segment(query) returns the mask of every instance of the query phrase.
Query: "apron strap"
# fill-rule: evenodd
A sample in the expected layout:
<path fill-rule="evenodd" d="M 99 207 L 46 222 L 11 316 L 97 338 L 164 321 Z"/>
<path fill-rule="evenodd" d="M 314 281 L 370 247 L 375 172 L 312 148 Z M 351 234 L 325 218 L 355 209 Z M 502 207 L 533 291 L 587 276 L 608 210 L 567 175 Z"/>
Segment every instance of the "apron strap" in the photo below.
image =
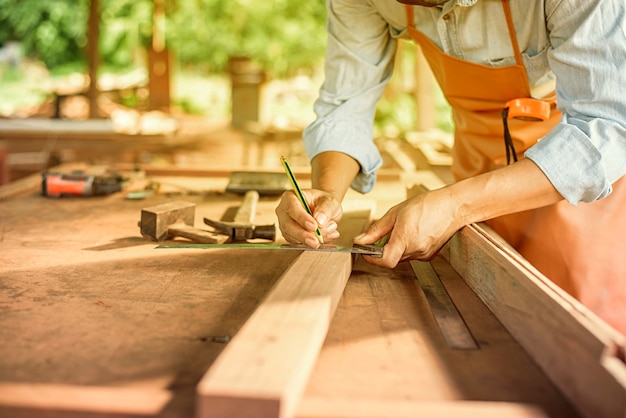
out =
<path fill-rule="evenodd" d="M 412 29 L 414 29 L 414 21 L 413 8 L 411 5 L 407 4 L 405 6 L 407 18 L 407 26 Z"/>
<path fill-rule="evenodd" d="M 515 57 L 517 65 L 523 66 L 523 62 L 514 26 L 511 12 L 510 7 L 509 0 L 502 0 L 502 4 L 506 20 L 510 38 L 514 52 Z"/>

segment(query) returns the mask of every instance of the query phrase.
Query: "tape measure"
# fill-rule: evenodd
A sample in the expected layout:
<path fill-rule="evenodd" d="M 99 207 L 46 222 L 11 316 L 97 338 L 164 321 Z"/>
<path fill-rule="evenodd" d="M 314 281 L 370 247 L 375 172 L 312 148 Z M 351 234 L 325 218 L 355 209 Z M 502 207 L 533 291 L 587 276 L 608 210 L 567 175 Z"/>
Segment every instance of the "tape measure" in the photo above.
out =
<path fill-rule="evenodd" d="M 534 121 L 539 122 L 548 120 L 550 115 L 550 104 L 542 100 L 531 98 L 517 98 L 507 102 L 502 112 L 502 116 L 504 131 L 504 138 L 506 153 L 507 165 L 510 164 L 511 158 L 517 163 L 517 155 L 509 129 L 508 124 L 508 119 L 515 119 L 527 121 Z"/>
<path fill-rule="evenodd" d="M 550 104 L 546 101 L 530 98 L 517 98 L 507 102 L 505 106 L 508 110 L 508 119 L 518 119 L 530 121 L 547 121 L 550 115 Z"/>

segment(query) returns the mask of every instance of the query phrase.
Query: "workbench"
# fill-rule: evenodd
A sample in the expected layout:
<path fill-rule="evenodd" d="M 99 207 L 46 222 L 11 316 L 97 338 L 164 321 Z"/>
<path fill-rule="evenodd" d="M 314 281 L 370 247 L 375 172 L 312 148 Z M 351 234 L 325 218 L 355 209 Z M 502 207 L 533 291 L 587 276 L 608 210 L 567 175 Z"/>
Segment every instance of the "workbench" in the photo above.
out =
<path fill-rule="evenodd" d="M 140 209 L 176 199 L 197 204 L 196 226 L 202 227 L 202 216 L 218 219 L 241 201 L 241 196 L 224 192 L 227 176 L 159 179 L 169 184 L 179 181 L 190 193 L 180 196 L 160 193 L 143 200 L 126 200 L 124 192 L 102 197 L 49 199 L 42 196 L 36 187 L 0 201 L 0 417 L 194 417 L 197 413 L 197 384 L 241 330 L 279 278 L 301 255 L 299 251 L 162 249 L 139 234 Z M 372 267 L 359 256 L 353 256 L 352 271 L 337 306 L 322 347 L 292 414 L 301 417 L 595 417 L 623 417 L 626 410 L 626 375 L 623 340 L 571 298 L 534 276 L 528 278 L 523 262 L 510 255 L 508 270 L 519 269 L 526 274 L 495 272 L 482 265 L 484 277 L 495 274 L 499 284 L 492 287 L 468 271 L 478 262 L 486 263 L 490 242 L 480 240 L 480 227 L 458 233 L 432 264 L 478 345 L 478 350 L 456 350 L 448 346 L 408 262 L 392 270 Z M 348 193 L 347 206 L 366 207 L 365 199 L 375 200 L 374 218 L 405 196 L 405 187 L 396 179 L 381 179 L 370 196 Z M 257 222 L 275 223 L 274 209 L 279 197 L 264 197 L 258 203 Z M 556 320 L 567 335 L 545 335 Z M 549 317 L 535 317 L 546 310 L 551 309 Z M 555 343 L 563 348 L 550 352 Z M 588 392 L 580 396 L 580 385 Z"/>

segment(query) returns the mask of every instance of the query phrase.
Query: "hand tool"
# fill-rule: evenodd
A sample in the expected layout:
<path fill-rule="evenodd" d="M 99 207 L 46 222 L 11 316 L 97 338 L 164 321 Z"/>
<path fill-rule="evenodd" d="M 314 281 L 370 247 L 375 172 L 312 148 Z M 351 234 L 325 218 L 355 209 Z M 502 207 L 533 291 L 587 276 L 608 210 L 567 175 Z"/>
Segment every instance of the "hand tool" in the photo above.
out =
<path fill-rule="evenodd" d="M 182 201 L 175 201 L 143 209 L 142 210 L 139 225 L 142 236 L 157 241 L 161 241 L 170 238 L 179 237 L 186 238 L 195 242 L 208 244 L 223 243 L 227 241 L 229 237 L 194 227 L 195 209 L 195 204 Z"/>
<path fill-rule="evenodd" d="M 220 244 L 196 244 L 190 243 L 188 244 L 161 244 L 156 248 L 163 249 L 175 249 L 179 248 L 200 249 L 245 249 L 268 250 L 292 250 L 307 251 L 330 252 L 350 252 L 348 253 L 367 255 L 377 257 L 382 257 L 383 252 L 383 248 L 375 245 L 363 245 L 355 244 L 351 247 L 330 245 L 322 245 L 316 249 L 303 244 L 285 244 L 273 243 L 269 244 L 261 243 L 242 243 Z"/>
<path fill-rule="evenodd" d="M 284 156 L 281 156 L 280 160 L 290 181 L 294 191 L 296 195 L 309 215 L 313 215 L 307 202 L 298 185 L 294 175 L 289 166 Z M 324 241 L 321 233 L 319 227 L 315 229 L 315 233 L 321 245 L 323 245 Z"/>
<path fill-rule="evenodd" d="M 430 306 L 431 310 L 443 336 L 449 347 L 453 349 L 458 349 L 471 350 L 479 348 L 474 338 L 443 285 L 438 275 L 429 262 L 424 262 L 411 260 L 410 264 Z"/>
<path fill-rule="evenodd" d="M 254 225 L 253 223 L 259 198 L 259 193 L 255 190 L 248 190 L 244 196 L 243 202 L 235 215 L 233 222 L 219 221 L 204 218 L 204 223 L 214 228 L 216 233 L 226 235 L 231 242 L 245 241 L 251 239 L 263 239 L 275 241 L 276 231 L 275 225 Z"/>
<path fill-rule="evenodd" d="M 116 175 L 91 175 L 81 171 L 79 172 L 66 173 L 54 172 L 46 172 L 42 174 L 42 195 L 56 198 L 66 196 L 83 197 L 108 195 L 122 190 L 123 177 Z"/>

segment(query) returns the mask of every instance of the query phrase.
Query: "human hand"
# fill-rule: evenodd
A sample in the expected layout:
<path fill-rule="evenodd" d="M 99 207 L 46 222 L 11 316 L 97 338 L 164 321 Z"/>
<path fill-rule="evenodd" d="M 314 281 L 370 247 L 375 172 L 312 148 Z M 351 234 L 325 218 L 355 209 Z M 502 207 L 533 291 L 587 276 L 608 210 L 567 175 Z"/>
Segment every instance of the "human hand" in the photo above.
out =
<path fill-rule="evenodd" d="M 460 206 L 455 196 L 445 189 L 442 189 L 428 193 L 419 195 L 405 201 L 393 207 L 379 220 L 370 226 L 366 232 L 356 237 L 354 242 L 358 244 L 371 244 L 378 241 L 384 237 L 390 236 L 384 247 L 383 256 L 379 258 L 367 256 L 364 258 L 371 264 L 389 268 L 394 268 L 399 262 L 412 259 L 426 261 L 432 259 L 457 230 L 463 226 L 463 222 L 458 215 Z"/>
<path fill-rule="evenodd" d="M 320 190 L 310 189 L 302 192 L 314 216 L 309 215 L 293 191 L 288 191 L 283 194 L 280 202 L 275 211 L 278 218 L 279 227 L 284 238 L 291 243 L 303 243 L 313 248 L 317 248 L 320 244 L 315 233 L 316 228 L 320 228 L 325 244 L 338 238 L 337 224 L 341 219 L 343 213 L 340 202 L 330 194 Z"/>

